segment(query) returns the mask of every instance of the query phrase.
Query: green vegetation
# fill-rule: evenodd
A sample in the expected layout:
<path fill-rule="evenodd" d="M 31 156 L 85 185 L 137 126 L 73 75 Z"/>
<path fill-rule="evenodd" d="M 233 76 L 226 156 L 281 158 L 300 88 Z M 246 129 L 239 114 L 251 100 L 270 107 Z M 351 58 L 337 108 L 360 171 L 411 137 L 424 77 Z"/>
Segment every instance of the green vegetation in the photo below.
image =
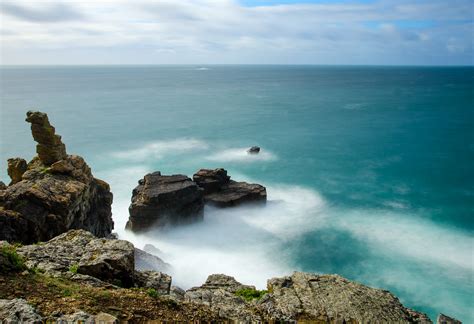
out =
<path fill-rule="evenodd" d="M 146 291 L 149 296 L 153 298 L 157 298 L 159 297 L 159 293 L 155 290 L 157 289 L 151 288 L 150 288 Z"/>
<path fill-rule="evenodd" d="M 18 271 L 25 270 L 26 268 L 24 263 L 24 259 L 18 254 L 16 250 L 16 246 L 5 244 L 1 246 L 1 256 L 3 260 L 0 264 L 0 272 Z"/>
<path fill-rule="evenodd" d="M 268 293 L 268 291 L 266 290 L 259 290 L 247 288 L 243 289 L 241 289 L 236 291 L 235 294 L 240 297 L 247 301 L 251 301 L 255 299 L 258 300 Z"/>
<path fill-rule="evenodd" d="M 72 273 L 76 274 L 78 270 L 78 266 L 77 264 L 73 264 L 69 267 L 69 271 Z"/>

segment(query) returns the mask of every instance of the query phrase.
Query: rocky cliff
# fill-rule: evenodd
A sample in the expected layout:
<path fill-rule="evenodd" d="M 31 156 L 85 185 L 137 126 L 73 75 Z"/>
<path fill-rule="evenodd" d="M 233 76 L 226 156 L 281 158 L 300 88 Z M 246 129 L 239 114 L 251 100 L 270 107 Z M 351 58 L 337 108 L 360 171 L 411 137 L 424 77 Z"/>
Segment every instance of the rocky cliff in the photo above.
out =
<path fill-rule="evenodd" d="M 98 238 L 83 230 L 72 230 L 44 243 L 18 247 L 0 241 L 0 318 L 12 321 L 78 320 L 83 319 L 88 320 L 105 318 L 110 322 L 123 321 L 140 322 L 151 320 L 205 321 L 250 323 L 275 322 L 350 323 L 431 323 L 427 316 L 403 306 L 398 299 L 388 291 L 368 287 L 335 275 L 324 275 L 296 272 L 289 276 L 268 279 L 267 290 L 259 291 L 253 286 L 240 283 L 235 278 L 221 274 L 210 275 L 204 284 L 185 291 L 171 285 L 172 277 L 156 269 L 138 270 L 144 252 L 135 248 L 131 243 L 122 240 Z M 161 260 L 151 261 L 152 255 L 145 255 L 149 268 L 166 264 Z M 439 317 L 446 323 L 452 319 L 444 315 Z"/>
<path fill-rule="evenodd" d="M 85 229 L 97 236 L 105 236 L 111 233 L 113 226 L 111 211 L 112 195 L 108 184 L 101 180 L 94 178 L 89 167 L 82 157 L 66 154 L 66 148 L 50 123 L 47 115 L 43 113 L 28 111 L 26 121 L 30 123 L 34 140 L 37 141 L 37 155 L 28 164 L 23 158 L 8 159 L 8 173 L 12 180 L 9 186 L 0 188 L 0 240 L 6 240 L 12 242 L 30 243 L 48 240 L 70 229 Z"/>

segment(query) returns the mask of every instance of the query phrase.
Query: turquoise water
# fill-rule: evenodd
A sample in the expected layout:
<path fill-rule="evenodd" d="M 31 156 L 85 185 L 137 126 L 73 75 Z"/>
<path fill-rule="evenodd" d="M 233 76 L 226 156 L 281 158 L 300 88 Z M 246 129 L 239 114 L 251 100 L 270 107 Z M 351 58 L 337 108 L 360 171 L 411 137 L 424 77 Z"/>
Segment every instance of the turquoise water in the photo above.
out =
<path fill-rule="evenodd" d="M 336 67 L 290 66 L 145 66 L 137 67 L 1 67 L 1 179 L 7 182 L 6 158 L 16 156 L 32 158 L 35 149 L 28 126 L 24 121 L 26 109 L 35 108 L 47 112 L 70 152 L 84 156 L 97 176 L 109 182 L 114 193 L 114 218 L 118 234 L 140 245 L 151 242 L 163 251 L 163 257 L 175 266 L 174 281 L 184 287 L 200 284 L 210 272 L 225 272 L 246 283 L 264 287 L 266 278 L 299 270 L 339 274 L 372 286 L 392 290 L 406 305 L 426 312 L 434 319 L 437 313 L 444 312 L 467 322 L 474 322 L 472 311 L 473 301 L 474 128 L 474 67 Z M 266 207 L 245 207 L 224 212 L 208 209 L 204 223 L 137 236 L 124 231 L 131 191 L 139 178 L 149 171 L 191 174 L 201 167 L 225 167 L 234 178 L 262 183 L 268 187 L 269 203 Z M 245 155 L 245 147 L 260 145 L 263 153 L 255 157 Z"/>

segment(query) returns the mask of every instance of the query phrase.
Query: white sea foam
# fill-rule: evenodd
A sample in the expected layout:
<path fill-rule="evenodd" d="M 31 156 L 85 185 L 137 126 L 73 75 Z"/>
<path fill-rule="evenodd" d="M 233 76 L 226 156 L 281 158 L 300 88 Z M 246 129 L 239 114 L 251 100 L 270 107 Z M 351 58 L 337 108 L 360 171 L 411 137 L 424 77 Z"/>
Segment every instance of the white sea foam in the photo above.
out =
<path fill-rule="evenodd" d="M 182 139 L 176 139 L 164 141 L 156 141 L 147 143 L 141 146 L 137 149 L 133 149 L 124 151 L 115 152 L 111 153 L 113 157 L 133 161 L 144 161 L 148 159 L 155 159 L 153 160 L 161 159 L 165 156 L 175 154 L 179 154 L 194 151 L 204 150 L 208 149 L 208 145 L 206 142 L 192 138 L 184 138 Z"/>
<path fill-rule="evenodd" d="M 271 152 L 267 150 L 263 149 L 257 154 L 249 154 L 247 151 L 249 147 L 243 147 L 241 148 L 237 148 L 225 149 L 217 152 L 207 157 L 207 159 L 211 161 L 224 162 L 241 162 L 246 163 L 266 161 L 272 161 L 277 159 L 277 156 Z"/>

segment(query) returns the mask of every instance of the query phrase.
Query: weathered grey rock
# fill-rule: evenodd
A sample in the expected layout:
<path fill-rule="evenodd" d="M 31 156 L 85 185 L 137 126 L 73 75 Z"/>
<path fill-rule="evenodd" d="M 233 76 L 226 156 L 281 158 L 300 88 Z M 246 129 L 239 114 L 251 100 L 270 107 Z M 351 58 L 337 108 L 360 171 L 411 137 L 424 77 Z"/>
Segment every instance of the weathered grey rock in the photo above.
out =
<path fill-rule="evenodd" d="M 37 154 L 44 165 L 49 166 L 59 160 L 66 158 L 66 149 L 61 140 L 61 136 L 55 134 L 55 128 L 50 125 L 47 114 L 36 111 L 28 111 L 26 121 L 30 123 L 33 137 L 36 142 L 38 142 L 37 147 Z"/>
<path fill-rule="evenodd" d="M 430 322 L 426 315 L 415 312 L 404 307 L 397 298 L 387 291 L 368 287 L 348 280 L 337 275 L 320 275 L 298 272 L 290 276 L 281 278 L 275 278 L 268 280 L 268 289 L 270 293 L 266 295 L 259 301 L 258 306 L 262 311 L 272 318 L 286 321 L 302 319 L 330 322 L 356 322 L 360 323 L 375 322 L 393 322 L 404 323 L 419 322 L 423 323 Z"/>
<path fill-rule="evenodd" d="M 171 265 L 163 261 L 163 260 L 156 256 L 139 249 L 135 247 L 135 270 L 142 271 L 150 270 L 164 272 L 169 272 L 171 269 Z"/>
<path fill-rule="evenodd" d="M 153 245 L 151 244 L 145 244 L 143 248 L 143 252 L 144 251 L 148 253 L 159 257 L 162 258 L 164 255 L 163 251 L 162 251 Z"/>
<path fill-rule="evenodd" d="M 247 151 L 247 153 L 252 154 L 258 154 L 260 151 L 260 147 L 256 146 L 254 146 L 250 147 Z"/>
<path fill-rule="evenodd" d="M 160 295 L 170 295 L 171 280 L 171 276 L 160 272 L 154 271 L 135 271 L 135 283 L 136 287 L 140 287 L 151 288 L 155 289 Z"/>
<path fill-rule="evenodd" d="M 177 301 L 183 301 L 185 298 L 185 290 L 184 290 L 179 287 L 175 286 L 171 286 L 170 291 L 170 298 L 171 298 Z"/>
<path fill-rule="evenodd" d="M 194 174 L 193 178 L 196 183 L 204 189 L 205 194 L 204 199 L 207 204 L 219 207 L 230 207 L 240 205 L 244 203 L 263 203 L 267 201 L 266 188 L 258 184 L 251 184 L 244 182 L 238 182 L 231 180 L 225 169 L 220 168 L 215 170 L 203 169 Z"/>
<path fill-rule="evenodd" d="M 0 226 L 0 239 L 19 242 L 26 244 L 48 240 L 70 229 L 85 229 L 98 236 L 106 236 L 111 232 L 113 225 L 111 214 L 112 195 L 108 184 L 101 180 L 94 178 L 89 167 L 81 156 L 67 155 L 61 153 L 54 156 L 61 160 L 49 161 L 47 165 L 43 160 L 46 157 L 36 157 L 28 164 L 27 169 L 21 176 L 21 180 L 1 191 L 0 202 Z M 45 114 L 39 113 L 33 113 L 28 116 L 33 121 L 32 128 L 34 137 L 40 142 L 38 146 L 56 141 L 56 136 L 49 123 L 45 124 Z"/>
<path fill-rule="evenodd" d="M 52 322 L 62 324 L 74 323 L 91 324 L 112 324 L 119 323 L 119 321 L 116 317 L 112 315 L 107 313 L 101 312 L 95 315 L 90 314 L 83 311 L 78 311 L 72 314 L 62 315 L 58 317 L 50 317 L 46 319 L 46 322 Z"/>
<path fill-rule="evenodd" d="M 221 274 L 213 274 L 208 277 L 206 281 L 202 286 L 192 288 L 186 291 L 184 297 L 186 301 L 207 305 L 213 310 L 219 313 L 220 316 L 241 322 L 258 322 L 262 321 L 262 318 L 254 307 L 243 299 L 235 294 L 236 291 L 243 289 L 255 289 L 255 287 L 241 284 L 237 281 L 233 277 Z"/>
<path fill-rule="evenodd" d="M 437 324 L 462 324 L 462 322 L 456 319 L 443 314 L 439 314 L 437 318 Z"/>
<path fill-rule="evenodd" d="M 22 180 L 22 175 L 26 172 L 27 168 L 27 163 L 25 159 L 19 158 L 11 158 L 7 160 L 8 167 L 7 168 L 7 172 L 11 179 L 10 185 L 14 184 Z"/>
<path fill-rule="evenodd" d="M 160 172 L 156 172 L 146 175 L 143 179 L 139 181 L 139 185 L 133 190 L 132 198 L 132 202 L 129 208 L 130 217 L 126 228 L 136 232 L 149 229 L 155 226 L 159 227 L 171 224 L 171 225 L 194 222 L 198 220 L 202 220 L 203 214 L 203 205 L 202 190 L 190 179 L 183 175 L 162 176 Z"/>
<path fill-rule="evenodd" d="M 17 252 L 26 259 L 25 265 L 29 268 L 38 268 L 50 275 L 60 276 L 68 272 L 76 272 L 79 274 L 88 275 L 111 283 L 120 285 L 125 287 L 129 287 L 133 285 L 134 268 L 134 247 L 130 242 L 121 240 L 109 240 L 94 237 L 91 233 L 83 230 L 72 230 L 68 232 L 60 235 L 49 241 L 42 244 L 24 246 L 17 249 Z"/>
<path fill-rule="evenodd" d="M 0 299 L 0 321 L 7 323 L 42 323 L 42 318 L 35 310 L 31 305 L 29 305 L 25 299 L 11 299 L 13 300 Z"/>

